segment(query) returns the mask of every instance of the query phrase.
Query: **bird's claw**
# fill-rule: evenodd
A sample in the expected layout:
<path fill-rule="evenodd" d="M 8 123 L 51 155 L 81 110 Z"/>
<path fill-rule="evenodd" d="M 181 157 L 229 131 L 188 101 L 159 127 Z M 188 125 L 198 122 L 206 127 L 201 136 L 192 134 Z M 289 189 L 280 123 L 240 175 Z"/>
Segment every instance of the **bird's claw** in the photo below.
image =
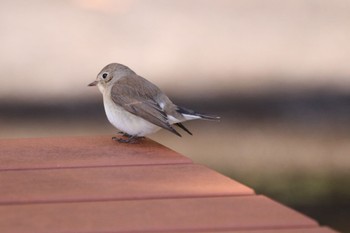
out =
<path fill-rule="evenodd" d="M 139 142 L 141 138 L 142 139 L 145 137 L 132 136 L 125 133 L 123 133 L 123 136 L 127 137 L 127 139 L 125 139 L 117 137 L 112 137 L 112 140 L 116 141 L 120 143 L 129 143 L 134 144 Z"/>

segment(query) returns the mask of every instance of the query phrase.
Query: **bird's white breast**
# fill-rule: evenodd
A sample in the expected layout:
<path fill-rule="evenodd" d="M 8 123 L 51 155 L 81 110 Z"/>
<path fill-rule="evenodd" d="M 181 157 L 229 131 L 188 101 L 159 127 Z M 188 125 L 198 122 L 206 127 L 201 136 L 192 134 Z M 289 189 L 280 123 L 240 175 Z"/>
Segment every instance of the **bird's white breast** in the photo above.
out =
<path fill-rule="evenodd" d="M 154 133 L 161 128 L 135 115 L 130 113 L 114 103 L 109 93 L 103 92 L 103 99 L 105 111 L 108 119 L 111 124 L 123 132 L 131 135 L 144 136 L 148 134 Z"/>

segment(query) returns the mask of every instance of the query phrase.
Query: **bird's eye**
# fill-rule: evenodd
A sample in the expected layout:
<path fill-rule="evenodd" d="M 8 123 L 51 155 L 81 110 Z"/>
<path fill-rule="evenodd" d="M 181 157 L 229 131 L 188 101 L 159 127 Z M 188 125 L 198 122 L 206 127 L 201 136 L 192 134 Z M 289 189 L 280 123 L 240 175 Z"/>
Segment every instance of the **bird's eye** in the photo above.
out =
<path fill-rule="evenodd" d="M 108 75 L 108 73 L 103 73 L 102 76 L 103 79 L 106 79 Z"/>

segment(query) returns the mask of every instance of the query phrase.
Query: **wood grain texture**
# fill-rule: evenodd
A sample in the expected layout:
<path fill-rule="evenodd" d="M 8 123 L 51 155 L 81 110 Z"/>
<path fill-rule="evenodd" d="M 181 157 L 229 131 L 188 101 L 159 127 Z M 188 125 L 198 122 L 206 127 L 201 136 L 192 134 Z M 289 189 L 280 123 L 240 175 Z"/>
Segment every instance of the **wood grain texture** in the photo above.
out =
<path fill-rule="evenodd" d="M 142 140 L 139 144 L 124 144 L 113 141 L 110 136 L 96 136 L 92 137 L 67 137 L 20 139 L 6 139 L 0 140 L 0 170 L 23 169 L 53 168 L 72 167 L 87 167 L 110 166 L 141 165 L 154 164 L 175 164 L 192 163 L 191 160 L 149 139 Z"/>
<path fill-rule="evenodd" d="M 20 232 L 114 232 L 150 232 L 169 231 L 214 230 L 229 230 L 281 228 L 295 228 L 316 227 L 317 223 L 309 218 L 279 204 L 265 197 L 252 195 L 253 196 L 235 197 L 189 198 L 146 200 L 115 201 L 101 202 L 67 203 L 15 205 L 0 205 L 0 220 L 1 232 L 15 233 Z"/>
<path fill-rule="evenodd" d="M 142 232 L 193 233 L 197 232 L 274 233 L 335 233 L 330 229 L 321 227 L 313 220 L 264 196 L 256 195 L 253 190 L 204 166 L 195 164 L 189 159 L 148 139 L 138 144 L 122 144 L 112 141 L 110 136 L 97 136 L 95 137 L 73 137 L 0 140 L 0 232 L 13 233 L 95 233 Z"/>
<path fill-rule="evenodd" d="M 230 230 L 220 231 L 222 230 L 214 231 L 205 231 L 205 233 L 336 233 L 338 232 L 334 230 L 327 227 L 310 227 L 302 228 L 296 227 L 298 228 L 293 228 L 285 229 L 281 228 L 277 229 L 265 229 L 245 230 Z M 187 233 L 198 233 L 198 231 L 187 231 Z M 184 233 L 182 232 L 170 232 L 173 233 Z"/>
<path fill-rule="evenodd" d="M 203 166 L 191 164 L 178 164 L 174 165 L 127 166 L 117 167 L 79 168 L 72 169 L 70 168 L 63 169 L 37 170 L 5 171 L 0 172 L 0 204 L 51 202 L 115 200 L 136 199 L 194 197 L 238 195 L 250 195 L 254 194 L 253 190 L 237 182 Z"/>

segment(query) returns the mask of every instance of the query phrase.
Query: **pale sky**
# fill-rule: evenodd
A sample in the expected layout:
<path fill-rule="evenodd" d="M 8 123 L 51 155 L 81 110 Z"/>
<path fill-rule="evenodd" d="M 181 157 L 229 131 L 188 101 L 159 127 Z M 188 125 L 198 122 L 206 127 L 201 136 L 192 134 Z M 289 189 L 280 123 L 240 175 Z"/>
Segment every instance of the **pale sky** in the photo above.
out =
<path fill-rule="evenodd" d="M 350 90 L 350 1 L 340 0 L 249 0 L 221 0 L 217 1 L 205 0 L 154 1 L 140 0 L 117 1 L 105 0 L 48 1 L 2 0 L 0 4 L 0 99 L 16 98 L 20 100 L 27 99 L 92 97 L 98 93 L 87 88 L 87 84 L 95 79 L 97 73 L 110 62 L 118 62 L 126 65 L 164 89 L 180 94 L 194 94 L 230 92 L 248 92 L 278 86 L 313 87 L 321 86 Z"/>

